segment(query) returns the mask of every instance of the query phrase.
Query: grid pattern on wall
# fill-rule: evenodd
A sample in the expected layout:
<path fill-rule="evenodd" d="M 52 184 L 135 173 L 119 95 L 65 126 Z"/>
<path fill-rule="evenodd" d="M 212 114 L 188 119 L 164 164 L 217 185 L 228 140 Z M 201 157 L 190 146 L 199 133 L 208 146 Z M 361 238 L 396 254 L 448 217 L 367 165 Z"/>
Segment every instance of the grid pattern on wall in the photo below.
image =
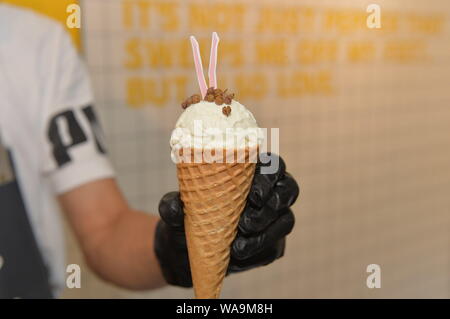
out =
<path fill-rule="evenodd" d="M 289 171 L 298 179 L 301 186 L 301 196 L 294 208 L 297 217 L 295 229 L 289 237 L 285 257 L 273 265 L 227 278 L 221 295 L 225 298 L 253 298 L 384 297 L 450 297 L 450 232 L 450 147 L 449 123 L 450 117 L 450 5 L 447 1 L 429 0 L 427 5 L 414 1 L 378 1 L 384 11 L 445 14 L 445 25 L 439 34 L 421 35 L 402 30 L 397 34 L 369 35 L 331 35 L 341 43 L 368 38 L 381 47 L 385 40 L 403 38 L 426 42 L 430 57 L 423 61 L 395 63 L 383 60 L 371 62 L 351 63 L 345 59 L 308 65 L 292 65 L 293 69 L 305 70 L 329 69 L 333 77 L 334 89 L 333 94 L 314 94 L 283 98 L 271 93 L 262 100 L 250 97 L 240 100 L 251 108 L 261 127 L 280 127 L 280 152 L 287 162 Z M 115 0 L 83 0 L 83 23 L 84 51 L 91 73 L 99 111 L 120 184 L 131 203 L 137 208 L 156 213 L 158 201 L 164 193 L 177 189 L 175 166 L 170 160 L 168 142 L 172 128 L 181 111 L 176 100 L 161 107 L 150 105 L 137 109 L 126 104 L 125 79 L 131 72 L 124 67 L 124 43 L 134 36 L 156 41 L 164 39 L 187 39 L 190 34 L 186 28 L 170 33 L 163 33 L 156 30 L 125 30 L 122 25 L 123 1 Z M 65 292 L 67 297 L 122 297 L 181 298 L 194 296 L 191 290 L 169 288 L 147 293 L 132 293 L 105 285 L 88 272 L 83 280 L 83 289 Z M 364 11 L 368 1 L 305 1 L 301 5 L 324 10 L 346 8 Z M 382 289 L 368 289 L 366 285 L 368 264 L 379 264 L 382 271 Z M 146 68 L 131 74 L 165 78 L 177 71 L 161 68 Z M 293 35 L 280 33 L 272 36 L 292 40 L 329 35 L 317 30 Z M 245 27 L 241 34 L 223 32 L 222 43 L 237 37 L 243 41 L 255 35 Z M 272 4 L 276 1 L 237 0 L 256 12 L 261 4 Z M 277 67 L 261 67 L 251 62 L 243 70 L 259 70 L 269 75 L 277 71 Z M 190 76 L 189 93 L 196 89 L 193 66 L 182 69 Z M 70 262 L 79 261 L 80 253 L 72 241 Z M 237 71 L 225 63 L 218 68 L 225 75 Z M 277 6 L 287 6 L 300 3 L 296 1 L 276 0 Z M 187 12 L 189 4 L 200 1 L 175 1 Z M 210 31 L 197 31 L 200 37 L 209 37 Z"/>

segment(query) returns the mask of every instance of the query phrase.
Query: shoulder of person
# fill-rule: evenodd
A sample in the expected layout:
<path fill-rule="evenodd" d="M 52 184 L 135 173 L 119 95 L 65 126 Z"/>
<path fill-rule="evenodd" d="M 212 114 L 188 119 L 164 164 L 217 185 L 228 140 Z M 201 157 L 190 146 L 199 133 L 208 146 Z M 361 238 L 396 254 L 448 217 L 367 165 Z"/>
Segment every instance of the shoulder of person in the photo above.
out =
<path fill-rule="evenodd" d="M 10 47 L 15 49 L 22 48 L 22 54 L 28 54 L 26 53 L 37 55 L 40 51 L 44 51 L 49 48 L 53 49 L 58 46 L 63 42 L 65 44 L 70 37 L 64 27 L 61 23 L 51 18 L 30 9 L 12 5 L 4 4 L 0 6 L 0 23 L 4 32 L 3 37 L 9 38 Z"/>

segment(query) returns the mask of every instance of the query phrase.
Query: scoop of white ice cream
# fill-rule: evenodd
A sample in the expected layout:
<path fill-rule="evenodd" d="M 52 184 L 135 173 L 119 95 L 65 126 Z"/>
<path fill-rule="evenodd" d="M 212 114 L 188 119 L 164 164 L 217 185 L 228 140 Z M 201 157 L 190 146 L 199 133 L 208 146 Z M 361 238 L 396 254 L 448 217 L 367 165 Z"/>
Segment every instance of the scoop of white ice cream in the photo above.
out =
<path fill-rule="evenodd" d="M 219 106 L 212 102 L 202 101 L 198 103 L 190 105 L 181 115 L 177 122 L 171 137 L 170 144 L 172 149 L 193 148 L 202 149 L 233 148 L 238 149 L 248 147 L 254 147 L 261 144 L 264 138 L 262 131 L 258 126 L 253 115 L 245 106 L 232 99 L 231 108 L 231 113 L 227 117 L 222 110 L 225 104 Z"/>

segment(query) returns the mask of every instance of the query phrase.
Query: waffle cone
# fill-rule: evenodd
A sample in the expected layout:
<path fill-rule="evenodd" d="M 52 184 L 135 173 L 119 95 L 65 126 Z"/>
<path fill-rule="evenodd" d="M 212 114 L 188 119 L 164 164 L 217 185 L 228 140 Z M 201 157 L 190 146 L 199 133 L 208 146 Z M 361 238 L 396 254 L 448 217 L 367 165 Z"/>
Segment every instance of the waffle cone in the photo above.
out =
<path fill-rule="evenodd" d="M 196 298 L 207 299 L 219 297 L 223 281 L 228 267 L 230 256 L 230 246 L 236 235 L 238 222 L 246 203 L 246 199 L 250 188 L 255 170 L 255 163 L 248 160 L 257 153 L 246 149 L 232 152 L 236 160 L 232 163 L 224 158 L 223 163 L 209 163 L 202 161 L 198 163 L 177 163 L 177 169 L 181 198 L 184 204 L 185 220 L 185 230 L 194 289 Z M 203 151 L 199 150 L 192 152 L 204 156 Z"/>

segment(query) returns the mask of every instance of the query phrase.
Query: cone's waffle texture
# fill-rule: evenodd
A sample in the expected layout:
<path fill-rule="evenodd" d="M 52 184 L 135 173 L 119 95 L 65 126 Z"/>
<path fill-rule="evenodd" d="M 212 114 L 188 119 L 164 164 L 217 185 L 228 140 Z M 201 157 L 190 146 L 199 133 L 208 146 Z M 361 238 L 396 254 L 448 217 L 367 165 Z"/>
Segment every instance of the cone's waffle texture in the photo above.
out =
<path fill-rule="evenodd" d="M 248 160 L 254 153 L 247 150 L 241 152 L 241 162 L 229 163 L 177 163 L 177 169 L 181 198 L 184 204 L 186 237 L 195 294 L 196 298 L 206 299 L 219 297 L 223 281 L 227 270 L 230 257 L 230 246 L 236 235 L 240 215 L 243 211 L 255 171 L 255 163 Z"/>

